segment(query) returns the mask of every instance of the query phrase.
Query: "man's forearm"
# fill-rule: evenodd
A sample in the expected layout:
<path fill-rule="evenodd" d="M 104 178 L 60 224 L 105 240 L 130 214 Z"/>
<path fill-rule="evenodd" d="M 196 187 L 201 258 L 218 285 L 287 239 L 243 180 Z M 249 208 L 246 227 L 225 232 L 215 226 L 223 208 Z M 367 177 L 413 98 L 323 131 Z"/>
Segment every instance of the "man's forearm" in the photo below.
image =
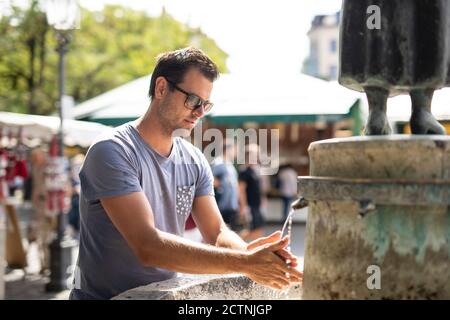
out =
<path fill-rule="evenodd" d="M 234 232 L 229 229 L 228 227 L 224 227 L 219 234 L 215 245 L 219 247 L 234 249 L 241 250 L 247 250 L 247 246 L 248 244 L 240 237 Z"/>
<path fill-rule="evenodd" d="M 152 245 L 148 245 L 140 254 L 140 260 L 147 266 L 162 268 L 177 272 L 196 274 L 219 274 L 242 273 L 246 268 L 246 259 L 247 253 L 241 248 L 230 249 L 228 248 L 218 248 L 214 246 L 194 242 L 165 232 L 157 231 L 158 237 L 152 240 Z"/>

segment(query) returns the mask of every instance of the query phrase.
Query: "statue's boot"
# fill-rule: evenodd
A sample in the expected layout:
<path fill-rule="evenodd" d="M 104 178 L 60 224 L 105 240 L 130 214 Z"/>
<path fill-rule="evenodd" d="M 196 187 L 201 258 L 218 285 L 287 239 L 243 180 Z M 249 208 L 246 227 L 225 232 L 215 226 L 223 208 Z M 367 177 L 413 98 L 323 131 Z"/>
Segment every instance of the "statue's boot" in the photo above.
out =
<path fill-rule="evenodd" d="M 431 112 L 431 104 L 433 96 L 434 89 L 419 89 L 410 91 L 410 95 L 412 103 L 412 112 L 410 122 L 411 130 L 413 134 L 446 134 L 445 128 L 435 119 Z"/>
<path fill-rule="evenodd" d="M 368 121 L 364 130 L 364 135 L 387 135 L 391 133 L 391 128 L 390 128 L 386 113 L 387 100 L 389 95 L 388 91 L 380 87 L 364 87 L 367 96 L 369 107 L 369 114 Z"/>

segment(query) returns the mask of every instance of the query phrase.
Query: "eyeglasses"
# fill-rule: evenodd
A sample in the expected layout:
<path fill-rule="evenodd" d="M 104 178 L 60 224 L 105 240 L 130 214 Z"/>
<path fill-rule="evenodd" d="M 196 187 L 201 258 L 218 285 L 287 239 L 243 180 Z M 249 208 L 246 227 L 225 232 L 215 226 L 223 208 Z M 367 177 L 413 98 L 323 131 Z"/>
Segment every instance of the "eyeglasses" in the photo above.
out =
<path fill-rule="evenodd" d="M 187 96 L 184 104 L 188 109 L 196 111 L 199 107 L 203 106 L 204 113 L 208 112 L 212 109 L 213 105 L 210 101 L 201 99 L 201 98 L 194 94 L 187 92 L 179 87 L 171 81 L 167 79 L 165 80 L 174 88 Z"/>

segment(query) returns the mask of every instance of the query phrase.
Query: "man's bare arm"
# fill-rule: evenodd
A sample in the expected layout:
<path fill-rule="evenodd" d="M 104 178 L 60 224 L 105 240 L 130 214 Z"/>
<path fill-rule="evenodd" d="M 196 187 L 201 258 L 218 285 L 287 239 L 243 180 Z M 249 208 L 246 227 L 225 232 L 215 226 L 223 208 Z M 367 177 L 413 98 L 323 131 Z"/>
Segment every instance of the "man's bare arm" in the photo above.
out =
<path fill-rule="evenodd" d="M 274 253 L 287 245 L 287 241 L 283 240 L 252 251 L 245 251 L 220 248 L 193 242 L 175 235 L 160 231 L 155 227 L 152 209 L 145 195 L 141 191 L 126 195 L 101 199 L 101 203 L 110 218 L 143 265 L 167 269 L 172 271 L 196 274 L 216 274 L 239 273 L 246 275 L 255 281 L 264 285 L 280 288 L 288 284 L 292 281 L 300 280 L 301 273 L 288 267 L 284 261 Z M 286 278 L 286 273 L 290 273 L 291 279 Z"/>
<path fill-rule="evenodd" d="M 222 251 L 210 246 L 195 243 L 174 235 L 159 230 L 155 228 L 153 212 L 144 194 L 140 192 L 136 192 L 127 195 L 102 199 L 101 202 L 111 220 L 126 240 L 143 265 L 163 268 L 178 272 L 203 273 L 207 270 L 211 273 L 232 273 L 237 271 L 229 261 L 233 261 L 238 264 L 246 259 L 245 254 L 237 251 Z"/>
<path fill-rule="evenodd" d="M 200 196 L 195 198 L 193 208 L 193 218 L 203 237 L 206 242 L 220 247 L 243 250 L 247 250 L 247 243 L 234 232 L 229 229 L 224 222 L 214 197 L 207 195 L 205 196 Z"/>

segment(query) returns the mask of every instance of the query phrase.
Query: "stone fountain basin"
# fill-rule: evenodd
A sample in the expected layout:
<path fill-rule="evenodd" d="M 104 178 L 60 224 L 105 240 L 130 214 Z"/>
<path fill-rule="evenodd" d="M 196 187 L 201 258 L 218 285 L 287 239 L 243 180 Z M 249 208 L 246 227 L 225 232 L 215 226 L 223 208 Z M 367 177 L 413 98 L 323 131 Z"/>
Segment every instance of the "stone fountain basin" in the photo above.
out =
<path fill-rule="evenodd" d="M 304 299 L 450 299 L 450 137 L 433 135 L 393 135 L 387 136 L 357 137 L 325 140 L 312 143 L 309 148 L 310 164 L 310 177 L 300 177 L 298 188 L 302 197 L 309 202 L 305 244 Z"/>
<path fill-rule="evenodd" d="M 184 275 L 179 277 L 135 288 L 124 292 L 113 298 L 113 300 L 247 300 L 302 299 L 303 290 L 301 284 L 296 285 L 285 291 L 274 290 L 264 286 L 257 284 L 248 278 L 240 275 L 211 275 L 205 276 Z"/>

